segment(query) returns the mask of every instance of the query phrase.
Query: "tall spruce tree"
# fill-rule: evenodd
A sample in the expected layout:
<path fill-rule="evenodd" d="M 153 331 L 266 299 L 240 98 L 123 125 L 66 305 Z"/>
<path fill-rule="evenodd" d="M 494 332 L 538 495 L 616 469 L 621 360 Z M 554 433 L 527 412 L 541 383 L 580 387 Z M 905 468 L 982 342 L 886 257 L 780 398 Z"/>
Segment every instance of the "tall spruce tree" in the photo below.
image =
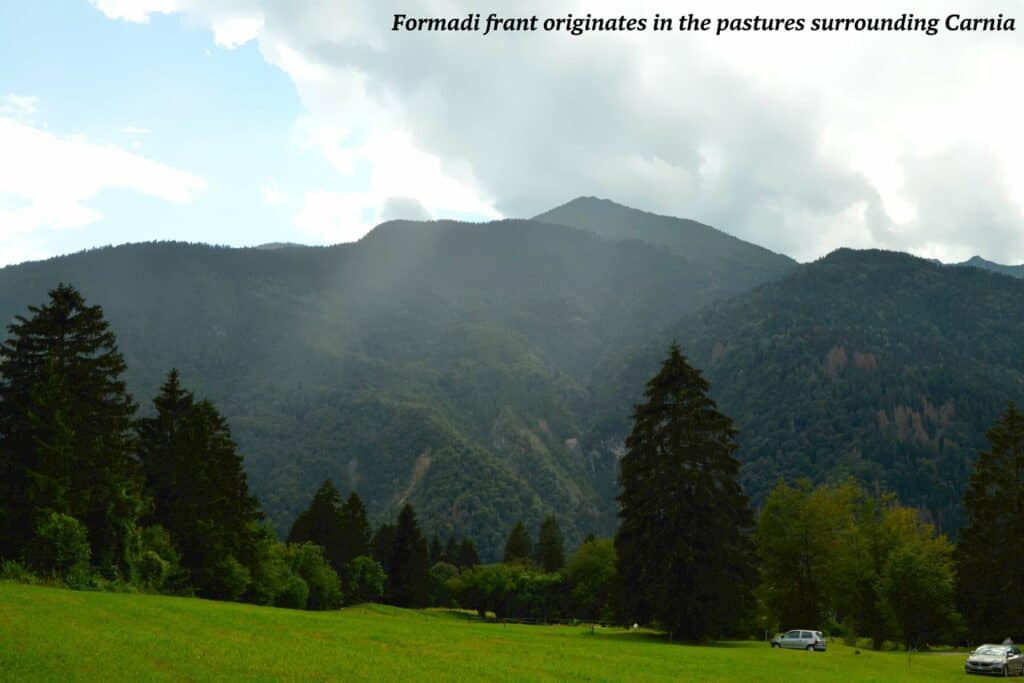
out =
<path fill-rule="evenodd" d="M 383 523 L 374 534 L 371 543 L 372 557 L 380 563 L 385 569 L 385 571 L 389 571 L 391 559 L 393 553 L 394 547 L 396 528 L 394 524 L 387 523 Z"/>
<path fill-rule="evenodd" d="M 737 446 L 731 420 L 720 412 L 708 395 L 709 384 L 687 361 L 675 343 L 657 375 L 648 382 L 644 402 L 635 408 L 633 430 L 625 442 L 626 452 L 620 464 L 620 528 L 615 541 L 627 620 L 659 621 L 677 637 L 698 640 L 723 634 L 736 627 L 752 605 L 751 588 L 753 581 L 752 554 L 748 531 L 753 524 L 749 503 L 738 482 L 739 463 L 734 456 Z"/>
<path fill-rule="evenodd" d="M 352 491 L 340 510 L 341 524 L 341 558 L 342 566 L 347 568 L 356 557 L 371 555 L 371 531 L 365 507 L 361 499 L 355 491 Z M 345 570 L 341 575 L 346 576 Z"/>
<path fill-rule="evenodd" d="M 131 428 L 135 407 L 122 377 L 126 366 L 100 306 L 89 306 L 75 288 L 62 284 L 50 292 L 45 305 L 29 307 L 30 316 L 17 316 L 8 327 L 11 337 L 0 345 L 0 555 L 13 558 L 21 556 L 41 515 L 55 512 L 75 517 L 86 527 L 93 563 L 108 575 L 128 574 L 137 519 L 142 508 L 141 475 L 133 457 L 134 441 Z"/>
<path fill-rule="evenodd" d="M 455 564 L 461 569 L 468 569 L 480 564 L 479 555 L 472 540 L 468 538 L 464 538 L 459 545 L 455 560 Z"/>
<path fill-rule="evenodd" d="M 431 567 L 438 562 L 442 561 L 443 557 L 443 548 L 439 538 L 435 533 L 431 539 L 429 551 L 430 565 Z"/>
<path fill-rule="evenodd" d="M 442 557 L 443 561 L 458 566 L 458 557 L 459 545 L 454 535 L 450 535 L 445 545 Z"/>
<path fill-rule="evenodd" d="M 506 542 L 503 558 L 503 562 L 508 563 L 519 562 L 521 563 L 530 561 L 532 557 L 532 543 L 528 531 L 520 519 L 513 528 Z"/>
<path fill-rule="evenodd" d="M 549 516 L 542 522 L 539 532 L 536 553 L 537 564 L 546 572 L 555 572 L 561 570 L 565 565 L 564 538 L 555 516 Z"/>
<path fill-rule="evenodd" d="M 408 502 L 401 510 L 395 530 L 393 546 L 389 564 L 387 568 L 388 580 L 388 599 L 393 604 L 405 607 L 421 607 L 426 605 L 429 593 L 429 560 L 427 543 L 419 528 L 414 510 Z"/>
<path fill-rule="evenodd" d="M 340 574 L 345 564 L 345 543 L 341 509 L 342 504 L 340 494 L 330 479 L 326 479 L 315 493 L 309 507 L 298 516 L 294 522 L 287 538 L 287 543 L 297 543 L 310 542 L 323 548 L 325 557 L 334 570 Z"/>
<path fill-rule="evenodd" d="M 1024 632 L 1024 614 L 1007 606 L 1019 605 L 1024 596 L 1024 555 L 1016 541 L 1024 531 L 1024 414 L 1011 404 L 986 435 L 991 447 L 978 455 L 963 504 L 969 519 L 967 526 L 961 530 L 955 555 L 957 568 L 957 602 L 974 639 L 995 641 Z"/>
<path fill-rule="evenodd" d="M 193 583 L 203 595 L 220 596 L 234 592 L 234 588 L 225 594 L 226 582 L 238 583 L 238 561 L 253 540 L 257 522 L 262 516 L 258 503 L 249 491 L 241 457 L 237 452 L 228 424 L 212 403 L 206 400 L 196 401 L 191 393 L 182 389 L 176 372 L 172 370 L 155 401 L 156 416 L 138 421 L 139 455 L 147 476 L 147 487 L 154 500 L 153 521 L 166 528 L 181 555 L 181 566 L 190 572 Z"/>

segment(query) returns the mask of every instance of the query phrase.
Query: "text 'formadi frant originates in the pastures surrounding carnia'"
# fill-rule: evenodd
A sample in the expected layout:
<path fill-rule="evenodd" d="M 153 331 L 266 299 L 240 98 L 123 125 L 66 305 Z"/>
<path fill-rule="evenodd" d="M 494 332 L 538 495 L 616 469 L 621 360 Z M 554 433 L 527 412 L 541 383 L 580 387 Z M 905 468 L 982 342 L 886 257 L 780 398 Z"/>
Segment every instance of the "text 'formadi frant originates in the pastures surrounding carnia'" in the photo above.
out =
<path fill-rule="evenodd" d="M 954 13 L 941 17 L 920 17 L 910 13 L 887 17 L 765 17 L 760 15 L 744 17 L 703 17 L 692 13 L 675 16 L 656 14 L 652 17 L 576 15 L 571 13 L 561 16 L 504 16 L 498 13 L 473 13 L 452 17 L 418 17 L 397 13 L 392 18 L 391 30 L 398 32 L 458 32 L 485 35 L 505 33 L 559 32 L 575 36 L 601 32 L 671 32 L 724 34 L 751 32 L 871 32 L 916 33 L 933 36 L 943 32 L 1004 32 L 1016 30 L 1016 19 L 1000 14 L 993 17 L 976 17 Z"/>

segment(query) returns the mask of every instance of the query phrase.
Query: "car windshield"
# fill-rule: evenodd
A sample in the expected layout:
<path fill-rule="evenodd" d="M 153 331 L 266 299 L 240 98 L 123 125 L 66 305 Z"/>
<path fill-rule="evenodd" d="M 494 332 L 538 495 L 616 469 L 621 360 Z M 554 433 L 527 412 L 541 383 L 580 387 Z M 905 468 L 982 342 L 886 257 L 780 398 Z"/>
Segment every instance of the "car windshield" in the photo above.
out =
<path fill-rule="evenodd" d="M 981 655 L 1003 655 L 1007 653 L 1007 648 L 995 646 L 982 646 L 975 650 L 974 654 Z"/>

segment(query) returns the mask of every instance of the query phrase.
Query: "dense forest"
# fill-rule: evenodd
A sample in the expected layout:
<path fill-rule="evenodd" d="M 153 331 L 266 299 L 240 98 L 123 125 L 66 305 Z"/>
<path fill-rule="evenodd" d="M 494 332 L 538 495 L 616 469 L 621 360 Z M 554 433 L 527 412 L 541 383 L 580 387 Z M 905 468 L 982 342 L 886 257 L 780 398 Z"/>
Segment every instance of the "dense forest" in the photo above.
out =
<path fill-rule="evenodd" d="M 394 516 L 405 502 L 414 503 L 428 533 L 474 537 L 485 557 L 497 558 L 503 541 L 500 531 L 521 518 L 533 525 L 552 512 L 562 521 L 568 538 L 578 542 L 588 531 L 610 533 L 615 519 L 606 496 L 593 487 L 592 464 L 578 444 L 588 409 L 587 378 L 601 358 L 638 343 L 668 322 L 763 278 L 759 271 L 729 277 L 697 248 L 684 256 L 637 240 L 609 241 L 581 229 L 531 221 L 503 221 L 487 224 L 393 222 L 380 226 L 358 243 L 327 248 L 232 249 L 165 243 L 103 249 L 0 270 L 0 319 L 8 320 L 61 281 L 76 285 L 89 301 L 101 301 L 126 360 L 128 386 L 135 395 L 154 396 L 169 367 L 177 367 L 184 383 L 219 406 L 233 428 L 255 493 L 280 534 L 284 534 L 309 494 L 325 477 L 361 493 L 374 520 Z M 768 255 L 785 266 L 790 260 L 728 237 L 734 252 L 750 251 L 752 264 Z"/>
<path fill-rule="evenodd" d="M 964 521 L 962 503 L 974 459 L 984 444 L 984 433 L 1011 400 L 1024 403 L 1024 282 L 978 269 L 942 266 L 901 253 L 840 250 L 783 278 L 682 319 L 646 350 L 629 355 L 595 374 L 594 403 L 600 406 L 585 441 L 604 454 L 608 487 L 615 481 L 615 452 L 628 427 L 629 407 L 659 360 L 667 339 L 675 339 L 712 382 L 712 394 L 737 425 L 744 488 L 759 508 L 781 476 L 790 481 L 840 482 L 851 476 L 871 490 L 894 490 L 901 502 L 923 510 L 939 528 L 954 535 Z"/>
<path fill-rule="evenodd" d="M 632 407 L 670 340 L 675 339 L 711 381 L 713 396 L 736 422 L 742 485 L 758 509 L 780 476 L 832 483 L 851 475 L 870 488 L 895 490 L 903 502 L 926 510 L 941 529 L 954 533 L 963 519 L 961 502 L 971 461 L 1006 399 L 1021 399 L 1021 281 L 971 268 L 944 267 L 905 255 L 844 251 L 804 266 L 698 223 L 645 213 L 602 200 L 580 198 L 531 220 L 478 224 L 398 221 L 381 225 L 358 243 L 325 248 L 278 245 L 256 250 L 169 243 L 126 245 L 0 269 L 0 320 L 10 320 L 60 282 L 73 283 L 89 301 L 100 302 L 126 361 L 126 386 L 135 396 L 155 396 L 173 366 L 188 389 L 213 402 L 230 425 L 253 490 L 278 535 L 283 538 L 317 486 L 329 477 L 341 491 L 358 491 L 374 524 L 393 519 L 407 502 L 414 506 L 427 536 L 473 538 L 484 560 L 500 559 L 506 531 L 519 519 L 531 527 L 554 514 L 572 545 L 591 532 L 608 537 L 616 529 L 616 473 Z M 142 400 L 141 415 L 153 415 L 153 406 Z"/>

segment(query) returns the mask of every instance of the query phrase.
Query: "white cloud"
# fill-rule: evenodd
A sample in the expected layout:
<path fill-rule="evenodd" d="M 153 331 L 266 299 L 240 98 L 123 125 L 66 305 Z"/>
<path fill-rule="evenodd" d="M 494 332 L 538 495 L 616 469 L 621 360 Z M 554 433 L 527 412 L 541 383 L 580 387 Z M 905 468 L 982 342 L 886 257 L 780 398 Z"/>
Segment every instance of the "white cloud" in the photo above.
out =
<path fill-rule="evenodd" d="M 281 190 L 273 183 L 267 183 L 261 185 L 259 189 L 262 200 L 265 205 L 272 206 L 279 206 L 287 203 L 290 199 L 289 195 L 285 192 Z"/>
<path fill-rule="evenodd" d="M 8 263 L 30 252 L 28 235 L 36 230 L 77 228 L 94 223 L 102 217 L 101 213 L 86 203 L 104 189 L 128 189 L 171 202 L 185 203 L 207 187 L 205 181 L 193 175 L 111 145 L 97 144 L 76 136 L 62 137 L 14 119 L 0 117 L 0 177 L 0 262 Z"/>
<path fill-rule="evenodd" d="M 33 114 L 37 111 L 38 98 L 34 96 L 19 95 L 11 93 L 0 98 L 0 115 L 20 117 L 27 116 Z"/>
<path fill-rule="evenodd" d="M 335 240 L 367 228 L 392 196 L 413 199 L 432 214 L 528 215 L 580 194 L 597 194 L 651 210 L 697 218 L 745 238 L 806 260 L 843 245 L 901 248 L 929 255 L 959 255 L 972 250 L 1000 260 L 1024 261 L 1024 139 L 1018 133 L 1024 90 L 1008 87 L 1024 69 L 1024 48 L 1015 34 L 813 34 L 738 33 L 719 37 L 679 33 L 566 36 L 553 34 L 487 36 L 390 32 L 391 14 L 457 16 L 480 9 L 463 0 L 384 2 L 298 3 L 287 0 L 138 0 L 93 0 L 109 16 L 142 21 L 153 12 L 178 11 L 210 27 L 218 44 L 256 40 L 266 60 L 289 74 L 307 111 L 296 125 L 297 139 L 320 150 L 346 183 L 363 183 L 360 191 L 323 190 L 305 194 L 299 225 Z M 792 0 L 771 10 L 785 16 L 943 16 L 948 12 L 991 17 L 1007 9 L 991 0 L 934 3 L 915 0 L 895 11 L 889 2 L 870 0 L 848 5 Z M 575 0 L 559 6 L 527 1 L 502 4 L 501 15 L 653 15 L 664 3 Z M 703 16 L 750 16 L 767 12 L 762 2 L 694 0 L 685 10 Z M 977 201 L 952 201 L 958 195 L 983 197 L 988 209 L 976 210 Z"/>
<path fill-rule="evenodd" d="M 170 14 L 184 9 L 187 3 L 175 0 L 89 0 L 92 4 L 109 18 L 138 23 L 148 23 L 151 15 L 156 14 Z"/>
<path fill-rule="evenodd" d="M 109 18 L 122 20 L 135 23 L 148 23 L 153 14 L 170 14 L 181 12 L 198 18 L 210 27 L 214 34 L 214 42 L 219 46 L 231 49 L 246 43 L 256 38 L 261 32 L 263 25 L 263 16 L 261 12 L 248 10 L 249 3 L 244 0 L 216 2 L 212 3 L 201 0 L 89 0 L 95 7 Z"/>

